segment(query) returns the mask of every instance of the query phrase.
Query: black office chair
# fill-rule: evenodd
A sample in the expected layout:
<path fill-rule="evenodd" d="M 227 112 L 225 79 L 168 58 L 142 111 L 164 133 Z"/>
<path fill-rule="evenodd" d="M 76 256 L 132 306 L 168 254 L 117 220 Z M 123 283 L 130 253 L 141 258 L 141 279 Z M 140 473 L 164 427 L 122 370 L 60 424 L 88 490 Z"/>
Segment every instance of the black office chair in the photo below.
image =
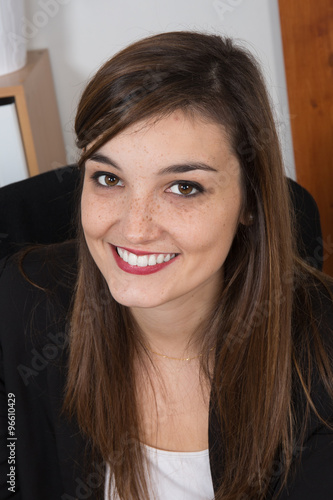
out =
<path fill-rule="evenodd" d="M 76 193 L 79 181 L 79 171 L 76 165 L 70 165 L 41 174 L 0 188 L 0 258 L 14 253 L 26 245 L 36 243 L 45 244 L 61 242 L 75 237 L 75 221 Z"/>
<path fill-rule="evenodd" d="M 77 188 L 79 183 L 80 173 L 76 165 L 72 165 L 47 172 L 25 180 L 11 184 L 0 189 L 0 258 L 13 253 L 28 244 L 35 243 L 46 244 L 64 241 L 75 237 L 75 209 L 77 202 Z M 299 250 L 301 256 L 317 269 L 322 269 L 323 259 L 322 237 L 319 213 L 316 203 L 310 194 L 303 187 L 288 178 L 289 191 L 295 210 Z"/>

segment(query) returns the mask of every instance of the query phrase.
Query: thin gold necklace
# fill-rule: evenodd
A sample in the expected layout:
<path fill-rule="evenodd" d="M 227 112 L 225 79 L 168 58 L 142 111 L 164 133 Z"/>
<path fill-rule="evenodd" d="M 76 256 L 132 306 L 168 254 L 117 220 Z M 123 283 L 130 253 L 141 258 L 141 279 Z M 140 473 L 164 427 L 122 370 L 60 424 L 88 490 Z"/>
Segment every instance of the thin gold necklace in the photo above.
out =
<path fill-rule="evenodd" d="M 182 358 L 171 357 L 154 351 L 150 349 L 146 346 L 146 349 L 150 352 L 163 358 L 172 360 L 183 361 L 190 361 L 194 359 L 197 359 L 203 356 L 203 353 L 200 354 L 192 357 Z M 209 351 L 209 352 L 213 350 L 215 348 L 211 348 Z"/>

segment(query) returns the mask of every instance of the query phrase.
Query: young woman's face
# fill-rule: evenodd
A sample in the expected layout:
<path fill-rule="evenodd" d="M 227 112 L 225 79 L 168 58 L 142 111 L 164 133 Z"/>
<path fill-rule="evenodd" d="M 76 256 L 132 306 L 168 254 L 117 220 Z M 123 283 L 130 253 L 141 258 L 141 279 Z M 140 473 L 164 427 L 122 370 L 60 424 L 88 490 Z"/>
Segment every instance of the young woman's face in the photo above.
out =
<path fill-rule="evenodd" d="M 222 127 L 212 122 L 203 121 L 200 117 L 190 118 L 178 111 L 165 118 L 133 125 L 101 147 L 86 163 L 81 206 L 83 227 L 86 241 L 92 256 L 107 282 L 111 293 L 115 300 L 126 306 L 148 308 L 169 305 L 185 304 L 190 300 L 194 307 L 203 299 L 216 296 L 221 287 L 223 265 L 230 248 L 241 217 L 242 195 L 240 167 L 231 149 Z"/>

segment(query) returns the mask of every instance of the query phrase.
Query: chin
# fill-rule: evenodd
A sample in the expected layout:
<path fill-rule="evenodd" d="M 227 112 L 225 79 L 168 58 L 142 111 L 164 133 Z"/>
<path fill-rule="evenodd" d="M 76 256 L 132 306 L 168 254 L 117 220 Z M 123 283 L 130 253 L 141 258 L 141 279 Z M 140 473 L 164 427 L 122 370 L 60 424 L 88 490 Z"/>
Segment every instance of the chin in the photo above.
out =
<path fill-rule="evenodd" d="M 161 305 L 161 300 L 156 300 L 156 296 L 152 297 L 147 296 L 145 297 L 139 294 L 132 294 L 123 293 L 113 290 L 109 288 L 111 294 L 115 301 L 124 306 L 129 307 L 152 308 Z"/>

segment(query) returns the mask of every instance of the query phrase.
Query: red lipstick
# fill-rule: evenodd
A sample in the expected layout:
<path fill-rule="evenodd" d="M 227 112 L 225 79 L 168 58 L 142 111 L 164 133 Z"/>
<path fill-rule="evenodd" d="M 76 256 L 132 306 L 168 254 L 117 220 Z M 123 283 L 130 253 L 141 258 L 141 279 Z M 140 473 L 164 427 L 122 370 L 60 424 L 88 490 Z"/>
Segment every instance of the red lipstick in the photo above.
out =
<path fill-rule="evenodd" d="M 151 255 L 160 253 L 164 253 L 162 252 L 151 252 L 136 250 L 131 249 L 124 247 L 121 246 L 120 248 L 121 248 L 128 251 L 129 252 L 134 254 L 138 256 L 147 255 Z"/>

